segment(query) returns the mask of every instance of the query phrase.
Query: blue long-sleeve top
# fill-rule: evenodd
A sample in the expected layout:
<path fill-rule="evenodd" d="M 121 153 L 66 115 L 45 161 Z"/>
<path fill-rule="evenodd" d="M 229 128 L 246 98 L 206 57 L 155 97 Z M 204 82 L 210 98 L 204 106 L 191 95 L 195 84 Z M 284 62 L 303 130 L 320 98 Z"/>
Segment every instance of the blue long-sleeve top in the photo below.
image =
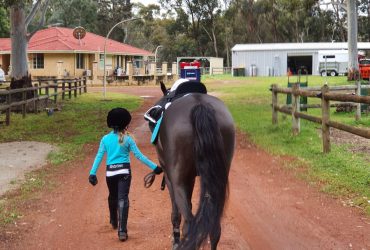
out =
<path fill-rule="evenodd" d="M 132 152 L 136 158 L 153 170 L 158 166 L 151 161 L 144 155 L 140 151 L 132 137 L 128 135 L 124 135 L 123 144 L 119 144 L 119 138 L 118 134 L 112 131 L 101 139 L 100 145 L 90 172 L 91 175 L 95 175 L 99 167 L 105 153 L 107 153 L 106 165 L 116 164 L 123 163 L 130 163 L 130 152 Z"/>

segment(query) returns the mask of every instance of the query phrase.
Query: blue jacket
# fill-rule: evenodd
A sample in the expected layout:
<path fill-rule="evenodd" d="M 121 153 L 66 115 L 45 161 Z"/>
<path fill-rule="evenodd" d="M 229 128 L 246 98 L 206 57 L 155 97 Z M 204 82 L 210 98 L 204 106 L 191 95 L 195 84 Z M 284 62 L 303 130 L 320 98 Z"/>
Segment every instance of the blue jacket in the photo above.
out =
<path fill-rule="evenodd" d="M 131 136 L 127 135 L 124 136 L 124 144 L 119 144 L 119 138 L 118 134 L 117 134 L 112 131 L 101 139 L 100 145 L 92 167 L 90 171 L 90 175 L 95 175 L 99 167 L 105 153 L 107 153 L 106 165 L 116 164 L 123 163 L 130 163 L 130 157 L 129 153 L 132 152 L 136 158 L 153 170 L 158 166 L 151 161 L 145 156 L 141 153 L 135 142 Z"/>

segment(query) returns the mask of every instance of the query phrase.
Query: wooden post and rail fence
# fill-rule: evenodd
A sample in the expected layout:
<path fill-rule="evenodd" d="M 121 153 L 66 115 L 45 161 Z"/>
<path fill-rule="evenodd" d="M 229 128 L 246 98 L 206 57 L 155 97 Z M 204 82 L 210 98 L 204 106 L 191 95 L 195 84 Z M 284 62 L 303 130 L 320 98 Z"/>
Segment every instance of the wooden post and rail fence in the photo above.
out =
<path fill-rule="evenodd" d="M 365 138 L 370 139 L 370 129 L 356 127 L 333 121 L 330 118 L 330 107 L 336 106 L 339 104 L 330 104 L 330 101 L 333 101 L 356 103 L 356 120 L 361 119 L 361 104 L 366 104 L 370 105 L 370 96 L 360 96 L 361 89 L 370 89 L 370 85 L 361 85 L 359 81 L 356 85 L 350 85 L 328 87 L 330 86 L 326 85 L 322 87 L 310 87 L 300 88 L 299 83 L 294 83 L 291 88 L 283 88 L 274 83 L 271 87 L 272 95 L 272 123 L 277 126 L 278 122 L 278 111 L 292 116 L 292 131 L 293 135 L 298 135 L 300 131 L 300 119 L 304 119 L 313 122 L 321 124 L 322 128 L 323 153 L 329 153 L 331 149 L 330 142 L 330 127 L 331 127 L 357 135 Z M 318 117 L 300 112 L 301 106 L 310 107 L 321 107 L 322 111 L 322 117 Z M 306 97 L 321 98 L 321 105 L 300 105 L 300 97 Z M 278 104 L 278 94 L 292 94 L 292 105 L 290 106 Z M 355 90 L 356 94 L 337 93 L 341 90 Z"/>
<path fill-rule="evenodd" d="M 77 78 L 75 79 L 65 79 L 43 80 L 33 81 L 33 87 L 16 89 L 11 90 L 8 88 L 4 90 L 0 90 L 0 100 L 3 100 L 0 103 L 0 112 L 5 111 L 5 123 L 8 127 L 10 124 L 10 120 L 12 108 L 17 107 L 21 107 L 22 116 L 25 118 L 27 111 L 27 104 L 32 103 L 32 109 L 35 114 L 39 111 L 39 105 L 40 101 L 45 101 L 47 106 L 50 99 L 55 105 L 58 101 L 58 96 L 61 96 L 61 100 L 65 100 L 66 93 L 68 93 L 68 98 L 71 99 L 72 97 L 72 92 L 75 98 L 77 97 L 77 93 L 82 94 L 82 90 L 85 94 L 87 91 L 87 83 L 86 78 Z M 12 100 L 15 94 L 19 95 L 18 96 L 17 100 Z M 30 98 L 26 97 L 28 96 L 33 96 Z"/>

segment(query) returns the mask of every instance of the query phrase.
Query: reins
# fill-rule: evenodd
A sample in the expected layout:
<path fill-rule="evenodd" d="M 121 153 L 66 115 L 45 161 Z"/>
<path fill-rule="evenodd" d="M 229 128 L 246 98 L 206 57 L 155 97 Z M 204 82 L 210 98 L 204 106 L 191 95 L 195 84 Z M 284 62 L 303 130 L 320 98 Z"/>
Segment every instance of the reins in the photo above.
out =
<path fill-rule="evenodd" d="M 155 177 L 157 175 L 153 172 L 151 172 L 145 176 L 144 179 L 144 187 L 147 188 L 151 187 L 151 186 L 155 180 Z M 162 179 L 161 186 L 161 190 L 164 190 L 165 188 L 165 177 L 164 174 Z"/>

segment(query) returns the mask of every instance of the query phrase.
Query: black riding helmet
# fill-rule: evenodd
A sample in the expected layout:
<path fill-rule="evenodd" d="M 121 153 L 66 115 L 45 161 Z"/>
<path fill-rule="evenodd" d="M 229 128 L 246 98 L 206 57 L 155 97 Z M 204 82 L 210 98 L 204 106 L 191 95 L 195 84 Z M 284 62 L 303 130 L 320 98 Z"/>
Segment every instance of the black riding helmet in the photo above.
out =
<path fill-rule="evenodd" d="M 129 124 L 131 121 L 131 116 L 128 110 L 127 110 L 123 108 L 115 108 L 110 111 L 109 112 L 107 116 L 107 125 L 109 128 L 113 128 L 116 131 L 121 131 L 125 129 Z"/>

